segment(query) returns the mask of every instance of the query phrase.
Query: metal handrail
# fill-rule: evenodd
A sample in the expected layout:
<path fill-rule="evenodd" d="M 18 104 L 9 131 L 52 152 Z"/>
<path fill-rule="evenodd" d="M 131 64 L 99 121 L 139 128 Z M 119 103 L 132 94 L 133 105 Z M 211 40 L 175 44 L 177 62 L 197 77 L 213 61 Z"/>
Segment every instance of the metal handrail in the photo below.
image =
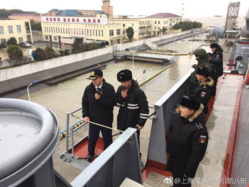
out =
<path fill-rule="evenodd" d="M 195 70 L 193 68 L 179 81 L 163 96 L 154 104 L 156 107 L 160 107 L 170 98 L 172 94 L 174 94 L 179 87 L 186 81 Z"/>
<path fill-rule="evenodd" d="M 70 115 L 71 115 L 77 112 L 83 108 L 81 107 L 80 107 L 76 109 L 71 112 L 67 112 L 66 127 L 66 151 L 68 154 L 69 148 L 68 135 L 69 125 L 69 121 Z M 73 143 L 72 146 L 73 148 Z"/>

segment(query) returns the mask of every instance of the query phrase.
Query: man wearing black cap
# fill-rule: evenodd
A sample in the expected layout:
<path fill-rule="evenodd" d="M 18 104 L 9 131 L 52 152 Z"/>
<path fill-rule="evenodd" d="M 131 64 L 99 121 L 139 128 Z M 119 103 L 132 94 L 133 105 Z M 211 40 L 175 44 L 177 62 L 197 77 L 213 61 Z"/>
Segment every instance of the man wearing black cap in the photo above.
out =
<path fill-rule="evenodd" d="M 140 131 L 143 127 L 148 117 L 149 113 L 147 98 L 144 92 L 139 87 L 138 83 L 134 80 L 132 78 L 132 73 L 130 70 L 126 69 L 121 71 L 117 73 L 117 80 L 122 83 L 121 84 L 118 89 L 116 94 L 117 100 L 117 106 L 120 107 L 118 117 L 118 129 L 122 130 L 126 130 L 129 127 L 137 128 L 138 141 L 139 143 L 139 139 Z"/>
<path fill-rule="evenodd" d="M 213 79 L 208 75 L 210 74 L 207 68 L 205 67 L 198 67 L 197 71 L 196 72 L 196 77 L 198 81 L 198 85 L 195 88 L 193 93 L 200 101 L 204 106 L 204 108 L 203 112 L 206 114 L 208 113 L 208 109 L 207 105 L 209 101 L 214 88 L 214 83 Z"/>
<path fill-rule="evenodd" d="M 116 98 L 114 88 L 111 84 L 107 83 L 103 77 L 103 71 L 98 68 L 93 69 L 89 78 L 93 82 L 87 86 L 84 92 L 82 100 L 82 104 L 83 118 L 84 122 L 88 122 L 91 121 L 108 127 L 112 127 L 113 117 L 113 110 L 115 103 Z M 112 131 L 109 129 L 95 125 L 90 123 L 89 126 L 89 139 L 88 150 L 89 154 L 87 155 L 87 159 L 89 162 L 93 159 L 96 143 L 99 136 L 99 132 L 101 131 L 104 141 L 104 150 L 112 143 Z"/>
<path fill-rule="evenodd" d="M 211 50 L 213 54 L 212 53 L 212 58 L 209 62 L 214 65 L 215 65 L 217 73 L 217 75 L 218 77 L 223 75 L 223 49 L 216 43 L 211 43 L 210 46 Z"/>
<path fill-rule="evenodd" d="M 169 153 L 169 156 L 166 168 L 166 170 L 172 172 L 174 180 L 174 186 L 184 186 L 188 187 L 191 186 L 191 178 L 194 178 L 197 169 L 200 162 L 203 158 L 205 154 L 207 146 L 208 140 L 208 135 L 207 130 L 205 126 L 205 115 L 202 111 L 204 107 L 195 96 L 191 95 L 184 95 L 180 102 L 180 106 L 176 110 L 178 114 L 176 118 L 172 124 L 173 127 L 171 132 L 167 146 L 167 153 Z"/>
<path fill-rule="evenodd" d="M 209 63 L 207 54 L 205 49 L 198 49 L 194 51 L 194 54 L 197 61 L 197 65 L 193 65 L 193 68 L 195 68 L 195 70 L 191 75 L 190 80 L 190 84 L 188 89 L 190 90 L 187 90 L 191 93 L 192 93 L 198 82 L 198 80 L 196 78 L 196 71 L 198 67 L 204 67 L 204 66 L 208 68 L 209 72 L 212 73 L 212 68 L 210 63 Z"/>

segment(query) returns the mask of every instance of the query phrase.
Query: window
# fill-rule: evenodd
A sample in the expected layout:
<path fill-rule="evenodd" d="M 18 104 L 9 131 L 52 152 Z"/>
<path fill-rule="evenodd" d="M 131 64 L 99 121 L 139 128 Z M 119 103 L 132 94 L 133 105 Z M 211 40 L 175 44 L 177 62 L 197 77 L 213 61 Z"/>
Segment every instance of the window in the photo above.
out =
<path fill-rule="evenodd" d="M 54 36 L 54 41 L 57 41 L 57 36 Z"/>
<path fill-rule="evenodd" d="M 21 41 L 22 43 L 23 41 L 23 37 L 19 37 L 18 39 L 20 44 Z"/>
<path fill-rule="evenodd" d="M 4 34 L 4 30 L 3 26 L 0 26 L 0 34 Z"/>
<path fill-rule="evenodd" d="M 6 39 L 1 39 L 1 43 L 6 43 Z"/>
<path fill-rule="evenodd" d="M 117 35 L 120 35 L 120 29 L 117 29 Z"/>
<path fill-rule="evenodd" d="M 12 26 L 8 26 L 9 33 L 13 33 L 13 29 Z"/>
<path fill-rule="evenodd" d="M 17 32 L 20 33 L 21 33 L 21 26 L 19 25 L 17 25 Z"/>
<path fill-rule="evenodd" d="M 157 24 L 157 21 L 155 21 L 155 24 Z"/>
<path fill-rule="evenodd" d="M 160 21 L 158 21 L 158 24 L 160 24 Z"/>
<path fill-rule="evenodd" d="M 123 34 L 125 34 L 125 31 L 123 31 Z"/>
<path fill-rule="evenodd" d="M 125 27 L 125 24 L 123 24 L 123 27 Z"/>
<path fill-rule="evenodd" d="M 48 35 L 45 35 L 45 39 L 48 40 Z"/>
<path fill-rule="evenodd" d="M 103 31 L 102 29 L 102 36 L 104 36 Z"/>
<path fill-rule="evenodd" d="M 113 36 L 113 30 L 109 30 L 109 36 Z"/>
<path fill-rule="evenodd" d="M 133 22 L 132 24 L 132 28 L 134 26 Z"/>
<path fill-rule="evenodd" d="M 153 28 L 156 30 L 156 27 Z"/>

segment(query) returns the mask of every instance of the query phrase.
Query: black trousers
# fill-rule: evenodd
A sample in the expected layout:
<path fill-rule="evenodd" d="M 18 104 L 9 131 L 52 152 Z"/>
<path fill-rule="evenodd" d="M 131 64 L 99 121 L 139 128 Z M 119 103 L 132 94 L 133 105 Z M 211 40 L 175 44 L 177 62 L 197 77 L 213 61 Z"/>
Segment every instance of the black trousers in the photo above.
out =
<path fill-rule="evenodd" d="M 88 150 L 89 154 L 93 156 L 94 154 L 96 143 L 99 137 L 99 134 L 101 130 L 101 132 L 103 137 L 104 143 L 104 151 L 112 142 L 112 130 L 102 127 L 93 124 L 89 124 L 89 137 Z"/>
<path fill-rule="evenodd" d="M 184 168 L 179 167 L 175 167 L 172 169 L 173 179 L 174 187 L 183 187 L 181 186 L 187 187 L 191 187 L 191 179 L 189 178 L 184 177 Z"/>

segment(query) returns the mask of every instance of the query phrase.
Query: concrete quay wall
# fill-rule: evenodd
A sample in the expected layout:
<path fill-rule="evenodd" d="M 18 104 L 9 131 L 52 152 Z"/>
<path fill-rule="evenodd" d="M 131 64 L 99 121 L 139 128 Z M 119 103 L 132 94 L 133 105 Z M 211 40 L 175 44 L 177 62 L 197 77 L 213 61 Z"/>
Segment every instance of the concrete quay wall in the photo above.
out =
<path fill-rule="evenodd" d="M 72 55 L 55 58 L 47 60 L 29 64 L 24 65 L 16 67 L 0 70 L 0 82 L 20 77 L 38 72 L 51 69 L 70 64 L 84 60 L 90 59 L 99 56 L 107 54 L 113 53 L 113 48 L 114 47 L 111 46 L 91 51 L 76 54 Z"/>

